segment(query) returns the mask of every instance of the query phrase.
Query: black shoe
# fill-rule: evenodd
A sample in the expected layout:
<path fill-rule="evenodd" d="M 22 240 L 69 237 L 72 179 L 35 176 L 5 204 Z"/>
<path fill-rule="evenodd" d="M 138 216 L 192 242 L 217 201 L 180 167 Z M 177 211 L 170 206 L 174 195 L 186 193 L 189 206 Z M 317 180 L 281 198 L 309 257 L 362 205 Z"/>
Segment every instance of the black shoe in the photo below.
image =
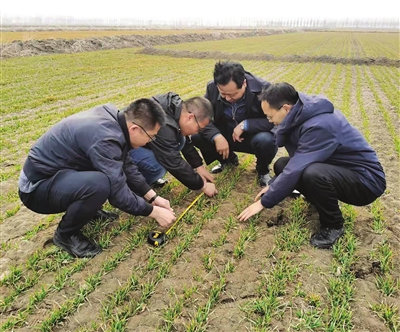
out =
<path fill-rule="evenodd" d="M 344 227 L 342 226 L 342 227 L 337 229 L 335 228 L 322 227 L 318 233 L 316 233 L 311 237 L 310 242 L 312 246 L 322 249 L 328 249 L 332 247 L 335 243 L 344 233 Z"/>
<path fill-rule="evenodd" d="M 168 180 L 166 179 L 160 178 L 151 185 L 152 188 L 161 188 L 168 183 Z"/>
<path fill-rule="evenodd" d="M 265 173 L 267 174 L 259 174 L 258 177 L 258 182 L 261 187 L 264 187 L 268 185 L 270 180 L 271 180 L 271 178 L 269 174 L 270 173 Z"/>
<path fill-rule="evenodd" d="M 88 257 L 94 257 L 102 251 L 101 247 L 96 244 L 92 242 L 80 232 L 67 236 L 61 234 L 57 228 L 53 238 L 53 243 L 57 246 L 65 250 L 72 255 L 79 258 Z"/>
<path fill-rule="evenodd" d="M 92 218 L 94 219 L 109 220 L 114 221 L 118 219 L 119 217 L 119 215 L 118 214 L 113 212 L 107 211 L 101 209 L 97 211 L 95 216 Z"/>
<path fill-rule="evenodd" d="M 227 167 L 237 167 L 239 164 L 239 162 L 237 158 L 232 162 L 233 161 L 231 161 L 219 163 L 219 164 L 215 166 L 211 169 L 211 173 L 216 174 L 221 172 Z"/>

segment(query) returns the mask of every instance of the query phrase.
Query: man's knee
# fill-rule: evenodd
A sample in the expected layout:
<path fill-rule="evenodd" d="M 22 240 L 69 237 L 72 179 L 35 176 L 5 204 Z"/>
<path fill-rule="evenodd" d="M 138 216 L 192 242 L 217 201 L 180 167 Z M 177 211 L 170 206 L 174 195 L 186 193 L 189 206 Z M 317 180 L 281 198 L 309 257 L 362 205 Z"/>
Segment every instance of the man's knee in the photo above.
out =
<path fill-rule="evenodd" d="M 325 182 L 327 181 L 326 177 L 322 168 L 322 164 L 317 163 L 309 165 L 304 171 L 303 171 L 301 179 L 303 184 L 308 185 L 306 184 L 316 183 L 320 183 L 321 181 Z"/>
<path fill-rule="evenodd" d="M 283 170 L 286 166 L 290 159 L 289 157 L 280 157 L 274 164 L 273 168 L 274 170 L 275 175 L 278 175 L 283 172 Z"/>
<path fill-rule="evenodd" d="M 101 200 L 106 201 L 110 194 L 110 190 L 111 190 L 109 178 L 103 173 L 101 172 L 87 172 L 86 171 L 84 184 L 86 188 L 87 186 L 88 192 L 89 192 L 99 200 Z"/>
<path fill-rule="evenodd" d="M 275 151 L 276 149 L 274 136 L 272 133 L 268 132 L 262 132 L 255 134 L 251 141 L 252 149 L 257 150 L 267 151 L 270 150 Z"/>

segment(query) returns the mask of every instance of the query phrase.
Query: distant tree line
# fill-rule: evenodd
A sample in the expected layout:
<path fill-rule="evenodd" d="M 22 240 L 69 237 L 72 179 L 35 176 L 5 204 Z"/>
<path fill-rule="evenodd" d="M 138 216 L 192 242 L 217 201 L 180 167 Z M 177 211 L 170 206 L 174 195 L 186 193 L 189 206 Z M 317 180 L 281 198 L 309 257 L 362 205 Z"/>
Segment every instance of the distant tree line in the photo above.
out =
<path fill-rule="evenodd" d="M 399 22 L 398 18 L 366 18 L 362 19 L 358 18 L 332 19 L 306 18 L 292 18 L 262 19 L 256 18 L 228 19 L 215 20 L 211 19 L 184 19 L 170 20 L 115 18 L 105 18 L 87 19 L 71 17 L 67 16 L 63 17 L 12 17 L 2 16 L 2 26 L 44 26 L 72 26 L 114 27 L 129 28 L 146 28 L 150 27 L 167 28 L 267 28 L 289 28 L 312 29 L 382 29 L 399 30 Z"/>

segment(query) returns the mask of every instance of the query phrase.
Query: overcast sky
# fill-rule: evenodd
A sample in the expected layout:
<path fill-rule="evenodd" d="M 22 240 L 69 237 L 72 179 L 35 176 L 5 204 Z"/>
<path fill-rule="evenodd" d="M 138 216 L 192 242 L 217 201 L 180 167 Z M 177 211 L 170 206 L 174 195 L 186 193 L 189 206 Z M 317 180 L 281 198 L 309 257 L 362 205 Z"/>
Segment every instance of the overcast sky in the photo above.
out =
<path fill-rule="evenodd" d="M 78 18 L 119 18 L 150 19 L 170 21 L 181 19 L 226 20 L 236 20 L 254 18 L 270 19 L 302 17 L 325 18 L 398 18 L 400 10 L 400 0 L 334 0 L 330 1 L 318 0 L 234 0 L 230 1 L 224 0 L 198 0 L 194 1 L 186 0 L 95 0 L 2 0 L 1 9 L 2 16 L 72 16 Z"/>

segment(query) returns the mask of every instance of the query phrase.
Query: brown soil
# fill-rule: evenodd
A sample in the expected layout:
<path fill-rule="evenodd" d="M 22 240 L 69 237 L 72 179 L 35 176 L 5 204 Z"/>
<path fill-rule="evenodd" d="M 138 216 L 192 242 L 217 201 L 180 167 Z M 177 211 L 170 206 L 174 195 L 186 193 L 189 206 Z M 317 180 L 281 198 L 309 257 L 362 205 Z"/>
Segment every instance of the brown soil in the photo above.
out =
<path fill-rule="evenodd" d="M 178 43 L 199 41 L 228 39 L 255 36 L 260 36 L 290 32 L 292 30 L 268 30 L 266 31 L 234 32 L 197 33 L 166 35 L 162 36 L 152 35 L 124 35 L 118 36 L 71 40 L 67 39 L 47 39 L 39 40 L 17 41 L 10 43 L 0 45 L 0 51 L 1 57 L 7 58 L 12 57 L 29 56 L 58 53 L 74 53 L 98 50 L 127 48 L 138 47 L 149 47 L 164 44 L 174 44 Z"/>
<path fill-rule="evenodd" d="M 257 54 L 235 53 L 228 53 L 216 51 L 209 52 L 205 51 L 187 51 L 167 50 L 150 47 L 147 47 L 137 53 L 153 55 L 165 55 L 174 57 L 208 59 L 215 59 L 224 58 L 238 60 L 253 60 L 272 61 L 293 62 L 297 63 L 308 62 L 331 63 L 335 64 L 339 63 L 343 64 L 366 65 L 376 65 L 400 67 L 400 60 L 385 58 L 387 57 L 369 58 L 347 58 L 327 56 L 328 55 L 320 56 L 294 55 L 277 56 L 269 54 Z"/>

